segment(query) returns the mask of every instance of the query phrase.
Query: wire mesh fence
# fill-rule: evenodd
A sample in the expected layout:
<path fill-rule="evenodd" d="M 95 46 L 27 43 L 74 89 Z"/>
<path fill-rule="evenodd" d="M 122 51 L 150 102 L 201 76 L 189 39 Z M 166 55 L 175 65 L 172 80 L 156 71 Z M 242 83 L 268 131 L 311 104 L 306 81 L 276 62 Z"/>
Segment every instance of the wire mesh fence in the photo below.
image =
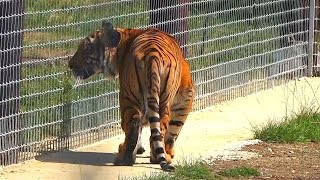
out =
<path fill-rule="evenodd" d="M 199 110 L 223 101 L 242 96 L 307 75 L 308 66 L 309 44 L 313 43 L 308 39 L 310 25 L 320 19 L 316 10 L 316 21 L 310 20 L 310 0 L 288 0 L 167 0 L 163 1 L 151 0 L 65 0 L 50 1 L 35 0 L 0 0 L 0 97 L 0 164 L 3 166 L 24 161 L 44 153 L 75 148 L 120 134 L 119 120 L 118 84 L 116 80 L 106 80 L 100 77 L 95 77 L 76 87 L 66 65 L 68 60 L 74 53 L 80 40 L 99 28 L 102 20 L 108 20 L 118 27 L 142 28 L 157 27 L 174 35 L 180 43 L 184 53 L 190 63 L 197 95 L 192 109 Z M 313 57 L 319 56 L 317 49 L 318 44 L 316 42 L 312 52 Z M 318 66 L 317 61 L 311 61 L 314 70 Z M 316 37 L 319 37 L 317 25 L 311 33 L 316 32 Z"/>
<path fill-rule="evenodd" d="M 314 30 L 315 35 L 314 52 L 314 60 L 315 58 L 314 67 L 314 73 L 316 76 L 320 76 L 320 43 L 319 45 L 320 39 L 320 5 L 320 0 L 316 0 L 315 3 L 315 23 L 314 27 L 315 31 Z"/>

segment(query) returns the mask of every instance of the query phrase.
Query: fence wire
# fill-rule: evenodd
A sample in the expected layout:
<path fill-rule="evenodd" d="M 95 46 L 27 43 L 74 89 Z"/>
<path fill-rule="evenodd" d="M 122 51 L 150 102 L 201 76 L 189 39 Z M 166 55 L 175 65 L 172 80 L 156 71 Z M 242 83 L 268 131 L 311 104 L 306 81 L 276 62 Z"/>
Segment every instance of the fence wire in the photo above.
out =
<path fill-rule="evenodd" d="M 315 36 L 314 50 L 313 56 L 314 54 L 314 67 L 313 72 L 316 76 L 320 76 L 320 50 L 320 43 L 319 45 L 320 39 L 320 5 L 320 0 L 316 0 L 315 3 L 316 8 L 315 9 L 315 28 L 314 32 Z"/>
<path fill-rule="evenodd" d="M 117 80 L 106 80 L 100 77 L 95 77 L 75 87 L 66 64 L 75 51 L 80 40 L 99 28 L 102 20 L 108 20 L 118 27 L 140 28 L 157 27 L 174 35 L 180 43 L 184 53 L 190 63 L 196 90 L 196 98 L 194 102 L 193 110 L 199 110 L 215 104 L 277 85 L 307 75 L 308 40 L 310 20 L 310 0 L 173 0 L 158 1 L 154 0 L 58 0 L 54 1 L 32 0 L 0 0 L 0 119 L 0 162 L 1 166 L 22 162 L 44 153 L 72 149 L 120 134 L 119 118 L 118 84 Z M 319 56 L 317 49 L 319 43 L 315 43 L 314 54 L 315 60 Z M 312 65 L 316 71 L 319 64 L 315 61 Z M 317 24 L 314 33 L 319 37 Z M 317 0 L 316 10 L 320 8 Z M 318 12 L 315 21 L 319 20 Z"/>

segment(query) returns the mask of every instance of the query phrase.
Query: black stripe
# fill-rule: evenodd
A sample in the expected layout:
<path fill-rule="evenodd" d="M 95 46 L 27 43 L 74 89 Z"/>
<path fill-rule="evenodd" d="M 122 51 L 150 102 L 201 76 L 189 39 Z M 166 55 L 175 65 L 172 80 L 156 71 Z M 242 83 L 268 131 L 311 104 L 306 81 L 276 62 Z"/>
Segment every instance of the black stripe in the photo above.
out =
<path fill-rule="evenodd" d="M 169 132 L 170 135 L 173 136 L 178 136 L 178 134 L 173 133 Z"/>
<path fill-rule="evenodd" d="M 181 121 L 173 120 L 172 120 L 169 122 L 169 125 L 182 126 L 185 124 Z"/>
<path fill-rule="evenodd" d="M 160 118 L 156 117 L 150 117 L 149 119 L 149 123 L 155 123 L 160 122 Z"/>
<path fill-rule="evenodd" d="M 157 153 L 155 154 L 160 154 L 164 153 L 164 149 L 161 147 L 157 148 L 156 148 L 155 152 Z"/>
<path fill-rule="evenodd" d="M 158 52 L 158 49 L 157 48 L 153 48 L 145 47 L 146 48 L 145 52 L 146 50 L 145 54 L 149 54 L 154 52 Z M 148 44 L 146 42 L 146 44 L 148 47 L 151 43 Z M 150 61 L 150 57 L 149 59 L 145 59 L 145 60 Z M 153 57 L 153 56 L 152 55 L 152 57 Z M 155 55 L 155 57 L 156 57 L 156 56 Z"/>
<path fill-rule="evenodd" d="M 162 141 L 162 139 L 161 135 L 156 135 L 158 136 L 153 136 L 152 139 L 152 141 Z"/>
<path fill-rule="evenodd" d="M 182 116 L 180 117 L 186 116 L 189 114 L 187 113 L 178 113 L 180 114 L 176 114 L 176 116 Z"/>
<path fill-rule="evenodd" d="M 136 59 L 135 66 L 135 71 L 138 82 L 139 87 L 139 91 L 142 92 L 142 90 L 141 87 L 142 89 L 141 79 L 138 72 L 139 71 L 137 67 L 137 62 L 138 62 Z"/>
<path fill-rule="evenodd" d="M 176 108 L 171 108 L 171 111 L 186 111 L 187 108 L 181 107 L 174 107 Z"/>
<path fill-rule="evenodd" d="M 158 100 L 153 97 L 149 97 L 148 99 L 147 97 L 148 108 L 152 110 L 153 110 L 153 111 L 158 113 L 159 111 L 159 105 L 157 101 Z"/>
<path fill-rule="evenodd" d="M 155 112 L 159 112 L 159 106 L 156 104 L 151 104 L 149 101 L 148 103 L 148 108 Z"/>
<path fill-rule="evenodd" d="M 164 80 L 165 85 L 164 90 L 165 88 L 164 92 L 163 90 L 160 95 L 161 99 L 167 99 L 167 98 L 169 95 L 169 93 L 168 95 L 166 90 L 169 89 L 167 87 L 167 86 L 171 86 L 173 84 L 169 83 L 168 84 L 168 80 L 170 76 L 169 74 L 171 70 L 171 62 L 170 65 L 169 71 L 166 75 L 165 82 Z M 166 95 L 166 98 L 165 98 L 162 96 Z"/>
<path fill-rule="evenodd" d="M 162 161 L 166 162 L 166 159 L 164 157 L 160 157 L 159 160 L 161 163 Z M 165 164 L 166 164 L 166 163 L 165 162 Z"/>
<path fill-rule="evenodd" d="M 156 135 L 160 134 L 159 130 L 155 128 L 153 129 L 151 129 L 151 134 L 158 134 Z"/>
<path fill-rule="evenodd" d="M 148 56 L 150 57 L 146 60 L 150 61 L 153 60 L 157 60 L 159 58 L 157 56 L 153 55 L 152 56 Z M 158 50 L 153 51 L 156 52 Z M 154 47 L 153 49 L 155 49 Z M 149 53 L 150 53 L 150 52 L 149 51 Z"/>
<path fill-rule="evenodd" d="M 167 139 L 165 143 L 170 145 L 174 144 L 174 140 L 172 139 Z"/>

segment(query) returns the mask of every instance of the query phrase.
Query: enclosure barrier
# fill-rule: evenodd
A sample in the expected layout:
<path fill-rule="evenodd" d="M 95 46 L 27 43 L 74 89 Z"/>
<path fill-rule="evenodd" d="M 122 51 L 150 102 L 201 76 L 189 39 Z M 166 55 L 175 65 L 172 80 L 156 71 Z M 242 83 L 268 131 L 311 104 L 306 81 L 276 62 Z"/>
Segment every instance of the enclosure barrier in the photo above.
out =
<path fill-rule="evenodd" d="M 0 130 L 0 165 L 4 166 L 25 161 L 48 152 L 60 151 L 76 148 L 120 134 L 119 118 L 118 84 L 117 80 L 106 80 L 98 76 L 76 86 L 66 65 L 68 60 L 75 51 L 80 40 L 99 28 L 102 20 L 108 20 L 118 27 L 140 28 L 157 27 L 174 35 L 178 40 L 186 57 L 190 63 L 196 91 L 196 96 L 193 106 L 194 111 L 225 101 L 275 86 L 303 76 L 317 75 L 319 65 L 316 60 L 319 55 L 316 41 L 318 36 L 319 4 L 318 0 L 165 0 L 62 0 L 49 1 L 39 0 L 0 0 Z"/>

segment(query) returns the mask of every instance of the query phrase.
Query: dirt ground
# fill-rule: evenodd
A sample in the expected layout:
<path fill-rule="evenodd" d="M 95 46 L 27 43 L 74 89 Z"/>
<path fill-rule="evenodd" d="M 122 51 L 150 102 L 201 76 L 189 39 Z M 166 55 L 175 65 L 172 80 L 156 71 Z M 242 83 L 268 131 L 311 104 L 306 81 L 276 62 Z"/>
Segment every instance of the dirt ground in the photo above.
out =
<path fill-rule="evenodd" d="M 289 179 L 300 180 L 313 180 L 320 179 L 320 143 L 309 142 L 309 143 L 282 144 L 278 143 L 267 143 L 263 142 L 258 144 L 248 145 L 242 148 L 241 151 L 245 151 L 255 153 L 257 153 L 257 157 L 243 160 L 240 158 L 236 160 L 227 161 L 223 160 L 214 161 L 212 166 L 212 170 L 217 173 L 222 170 L 227 169 L 238 167 L 251 167 L 256 169 L 260 172 L 260 176 L 253 177 L 239 178 L 237 179 L 274 179 L 285 180 Z"/>

